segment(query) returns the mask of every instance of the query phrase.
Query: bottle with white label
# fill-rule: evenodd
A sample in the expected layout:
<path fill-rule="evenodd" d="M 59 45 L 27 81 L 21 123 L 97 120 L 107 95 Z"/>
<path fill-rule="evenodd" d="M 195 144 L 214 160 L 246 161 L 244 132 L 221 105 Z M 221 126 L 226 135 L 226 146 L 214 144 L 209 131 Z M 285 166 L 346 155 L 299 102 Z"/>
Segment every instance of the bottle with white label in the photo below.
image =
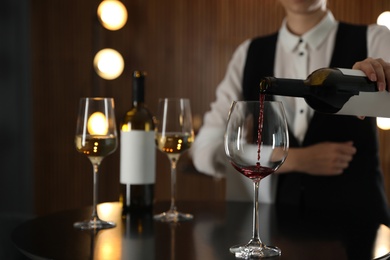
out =
<path fill-rule="evenodd" d="M 154 191 L 156 164 L 156 155 L 155 134 L 154 130 L 155 126 L 154 118 L 147 108 L 144 101 L 144 84 L 146 73 L 138 71 L 133 72 L 132 93 L 132 107 L 125 115 L 121 123 L 120 140 L 120 179 L 121 189 L 120 200 L 123 204 L 123 213 L 139 212 L 152 211 L 154 200 Z"/>
<path fill-rule="evenodd" d="M 306 80 L 286 79 L 271 77 L 262 78 L 260 82 L 260 93 L 274 95 L 301 97 L 305 99 L 308 105 L 317 111 L 325 113 L 334 113 L 347 115 L 383 117 L 390 117 L 390 93 L 387 91 L 379 92 L 376 83 L 369 80 L 363 72 L 359 70 L 344 69 L 338 68 L 323 68 L 317 70 L 310 74 Z"/>

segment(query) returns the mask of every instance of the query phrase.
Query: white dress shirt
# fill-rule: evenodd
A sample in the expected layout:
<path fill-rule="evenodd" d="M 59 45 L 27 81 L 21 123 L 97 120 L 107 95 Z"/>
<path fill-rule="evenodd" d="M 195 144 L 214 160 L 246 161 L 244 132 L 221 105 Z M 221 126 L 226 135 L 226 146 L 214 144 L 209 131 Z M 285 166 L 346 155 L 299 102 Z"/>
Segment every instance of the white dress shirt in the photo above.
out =
<path fill-rule="evenodd" d="M 239 173 L 230 165 L 225 154 L 223 144 L 223 137 L 229 109 L 232 101 L 237 100 L 242 100 L 242 81 L 247 52 L 251 41 L 250 38 L 238 46 L 228 66 L 226 74 L 216 91 L 216 99 L 211 105 L 211 110 L 205 114 L 203 125 L 191 149 L 191 153 L 195 167 L 203 173 L 217 177 L 227 177 L 227 200 L 252 200 L 253 192 L 253 185 L 251 181 Z M 276 48 L 274 73 L 275 77 L 284 78 L 305 79 L 313 71 L 320 68 L 329 66 L 333 51 L 338 24 L 329 10 L 328 13 L 318 25 L 303 35 L 297 36 L 288 31 L 284 20 L 280 29 Z M 314 112 L 302 98 L 276 96 L 276 99 L 283 102 L 289 127 L 299 142 L 303 141 L 308 124 Z M 386 61 L 390 62 L 390 32 L 386 27 L 377 25 L 369 25 L 367 33 L 368 57 L 377 58 L 382 58 Z M 276 182 L 273 178 L 277 175 L 271 175 L 261 181 L 259 201 L 271 204 L 274 200 Z"/>

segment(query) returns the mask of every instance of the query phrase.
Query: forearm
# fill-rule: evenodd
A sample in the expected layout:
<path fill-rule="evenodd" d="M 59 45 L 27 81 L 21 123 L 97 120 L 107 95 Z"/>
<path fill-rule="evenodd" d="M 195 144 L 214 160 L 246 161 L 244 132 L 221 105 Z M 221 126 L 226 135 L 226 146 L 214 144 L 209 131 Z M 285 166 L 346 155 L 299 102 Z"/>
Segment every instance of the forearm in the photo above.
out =
<path fill-rule="evenodd" d="M 216 177 L 223 177 L 225 169 L 227 163 L 227 159 L 223 147 L 223 129 L 213 128 L 203 128 L 197 137 L 195 142 L 190 150 L 190 154 L 192 158 L 195 168 L 199 171 L 208 175 Z"/>
<path fill-rule="evenodd" d="M 229 64 L 226 74 L 224 78 L 217 88 L 216 93 L 216 99 L 211 105 L 211 110 L 205 113 L 203 125 L 198 135 L 196 136 L 195 141 L 191 150 L 191 154 L 195 167 L 200 171 L 207 174 L 220 177 L 224 175 L 225 168 L 228 162 L 223 145 L 223 138 L 230 106 L 233 100 L 241 100 L 241 94 L 242 86 L 241 86 L 243 70 L 246 58 L 247 49 L 249 45 L 249 41 L 246 41 L 237 48 Z"/>

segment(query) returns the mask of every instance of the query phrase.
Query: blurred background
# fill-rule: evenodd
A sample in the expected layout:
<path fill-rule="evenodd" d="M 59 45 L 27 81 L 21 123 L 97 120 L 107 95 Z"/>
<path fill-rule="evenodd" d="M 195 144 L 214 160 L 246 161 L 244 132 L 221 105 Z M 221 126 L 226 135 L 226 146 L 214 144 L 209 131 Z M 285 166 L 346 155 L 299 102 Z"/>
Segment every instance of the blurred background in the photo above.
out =
<path fill-rule="evenodd" d="M 106 29 L 98 19 L 97 10 L 101 0 L 69 0 L 65 1 L 49 0 L 0 0 L 0 86 L 2 93 L 0 113 L 1 117 L 0 216 L 13 224 L 1 228 L 0 233 L 6 233 L 17 223 L 30 217 L 92 204 L 92 170 L 89 160 L 77 152 L 74 146 L 74 135 L 79 98 L 87 96 L 107 96 L 115 98 L 117 123 L 131 106 L 131 75 L 133 70 L 147 70 L 145 100 L 152 113 L 156 113 L 157 102 L 160 97 L 185 97 L 191 100 L 195 126 L 199 128 L 204 114 L 215 97 L 215 90 L 224 75 L 227 64 L 237 45 L 248 38 L 273 32 L 279 28 L 284 14 L 277 0 L 122 0 L 128 14 L 127 21 L 123 28 L 114 31 Z M 178 165 L 178 200 L 224 200 L 224 180 L 219 180 L 197 173 L 186 157 Z M 338 20 L 361 24 L 375 23 L 382 12 L 390 10 L 390 0 L 329 0 L 329 6 Z M 101 167 L 99 194 L 99 202 L 118 200 L 119 192 L 119 149 L 104 160 Z M 97 75 L 93 65 L 94 55 L 103 48 L 113 48 L 123 56 L 124 70 L 116 79 L 106 80 Z M 169 200 L 169 163 L 166 155 L 158 153 L 156 195 L 156 200 Z M 382 166 L 385 176 L 387 194 L 390 199 L 390 133 L 379 129 L 380 135 Z"/>

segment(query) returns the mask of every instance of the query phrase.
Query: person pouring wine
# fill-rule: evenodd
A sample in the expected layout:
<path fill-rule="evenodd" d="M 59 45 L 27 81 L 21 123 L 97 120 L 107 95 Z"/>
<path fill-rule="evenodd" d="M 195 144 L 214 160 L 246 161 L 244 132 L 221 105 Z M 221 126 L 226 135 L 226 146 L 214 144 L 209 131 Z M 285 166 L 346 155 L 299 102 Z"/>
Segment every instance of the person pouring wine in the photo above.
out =
<path fill-rule="evenodd" d="M 259 83 L 261 78 L 271 76 L 280 78 L 305 79 L 311 72 L 324 67 L 352 68 L 363 71 L 369 79 L 376 82 L 379 90 L 384 91 L 389 88 L 390 76 L 390 31 L 385 27 L 377 25 L 359 26 L 336 21 L 325 0 L 279 0 L 285 11 L 286 15 L 279 30 L 273 34 L 246 40 L 236 50 L 228 66 L 226 74 L 216 91 L 216 99 L 211 105 L 211 110 L 205 114 L 204 123 L 191 149 L 193 162 L 198 171 L 209 175 L 227 178 L 227 200 L 250 200 L 252 187 L 243 177 L 234 172 L 225 155 L 223 145 L 223 136 L 226 125 L 227 112 L 233 100 L 259 100 Z M 362 120 L 354 116 L 344 116 L 319 113 L 310 108 L 302 98 L 282 96 L 272 96 L 274 100 L 282 102 L 285 108 L 289 130 L 290 149 L 286 161 L 271 178 L 267 177 L 262 182 L 260 193 L 267 190 L 265 186 L 269 186 L 268 192 L 260 195 L 261 202 L 295 205 L 304 210 L 311 209 L 330 212 L 349 211 L 353 214 L 362 210 L 375 212 L 372 217 L 375 221 L 389 225 L 390 219 L 378 154 L 377 128 L 374 118 L 367 117 Z"/>

